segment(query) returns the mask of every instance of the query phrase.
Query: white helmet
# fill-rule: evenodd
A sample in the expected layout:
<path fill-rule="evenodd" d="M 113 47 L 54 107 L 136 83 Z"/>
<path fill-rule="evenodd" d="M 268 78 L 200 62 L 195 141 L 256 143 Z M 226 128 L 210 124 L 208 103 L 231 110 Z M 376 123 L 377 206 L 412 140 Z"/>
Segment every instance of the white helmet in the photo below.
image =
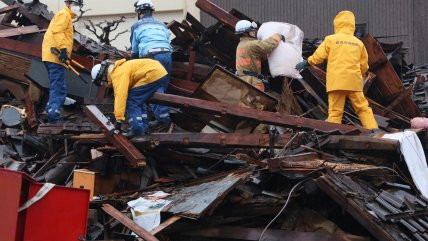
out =
<path fill-rule="evenodd" d="M 152 0 L 138 0 L 134 5 L 136 13 L 137 12 L 144 10 L 149 10 L 154 11 L 154 6 Z"/>
<path fill-rule="evenodd" d="M 248 32 L 252 30 L 254 30 L 258 28 L 257 24 L 255 22 L 251 22 L 247 20 L 241 20 L 236 24 L 235 29 L 235 33 L 239 35 L 239 34 L 243 34 Z"/>
<path fill-rule="evenodd" d="M 92 69 L 91 74 L 91 76 L 93 80 L 97 79 L 98 76 L 100 72 L 101 68 L 101 64 L 99 64 L 95 65 Z"/>

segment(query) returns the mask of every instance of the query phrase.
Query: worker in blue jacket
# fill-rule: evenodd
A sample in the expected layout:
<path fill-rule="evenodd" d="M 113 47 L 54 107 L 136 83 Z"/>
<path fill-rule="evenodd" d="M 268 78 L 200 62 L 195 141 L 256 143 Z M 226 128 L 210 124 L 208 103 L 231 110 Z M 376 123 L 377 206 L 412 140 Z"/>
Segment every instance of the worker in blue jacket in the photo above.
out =
<path fill-rule="evenodd" d="M 170 34 L 168 29 L 165 24 L 153 18 L 153 12 L 155 11 L 152 0 L 140 0 L 134 4 L 138 17 L 138 22 L 133 25 L 131 29 L 132 57 L 133 59 L 140 58 L 150 58 L 159 61 L 167 71 L 169 73 L 161 80 L 162 84 L 156 92 L 165 93 L 169 85 L 172 68 L 172 48 L 170 42 Z M 158 124 L 167 126 L 170 122 L 169 112 L 169 108 L 165 106 L 151 105 L 151 107 L 157 119 Z M 147 112 L 144 112 L 142 119 L 148 119 Z"/>

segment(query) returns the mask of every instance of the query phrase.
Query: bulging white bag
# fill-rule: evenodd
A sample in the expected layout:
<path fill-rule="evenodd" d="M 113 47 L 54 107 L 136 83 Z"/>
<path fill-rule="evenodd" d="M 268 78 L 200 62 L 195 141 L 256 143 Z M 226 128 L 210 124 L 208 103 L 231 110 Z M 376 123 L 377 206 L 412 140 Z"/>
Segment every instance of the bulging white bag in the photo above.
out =
<path fill-rule="evenodd" d="M 280 33 L 285 36 L 286 40 L 285 43 L 281 41 L 279 45 L 272 53 L 268 55 L 268 60 L 269 64 L 270 72 L 273 77 L 282 76 L 293 78 L 302 78 L 298 71 L 294 68 L 298 63 L 302 61 L 302 47 L 304 35 L 300 28 L 294 25 L 286 23 L 276 22 L 268 22 L 263 24 L 258 31 L 258 39 L 263 40 L 267 39 L 276 33 Z"/>

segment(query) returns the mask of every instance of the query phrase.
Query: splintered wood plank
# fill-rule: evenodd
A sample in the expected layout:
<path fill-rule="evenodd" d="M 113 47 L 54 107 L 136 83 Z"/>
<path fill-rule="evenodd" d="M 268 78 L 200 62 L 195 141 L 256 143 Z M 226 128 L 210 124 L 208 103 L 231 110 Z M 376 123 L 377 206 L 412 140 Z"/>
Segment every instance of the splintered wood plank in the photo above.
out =
<path fill-rule="evenodd" d="M 174 216 L 170 218 L 169 219 L 162 223 L 157 227 L 150 232 L 153 235 L 155 235 L 168 227 L 181 219 L 182 218 L 178 216 Z"/>
<path fill-rule="evenodd" d="M 368 52 L 370 71 L 376 74 L 376 79 L 372 84 L 370 89 L 368 92 L 368 96 L 385 106 L 389 105 L 405 91 L 405 87 L 391 64 L 388 60 L 382 48 L 375 38 L 369 34 L 365 37 L 362 40 Z M 396 112 L 410 118 L 422 116 L 418 107 L 409 95 L 393 108 L 391 109 Z"/>
<path fill-rule="evenodd" d="M 103 210 L 115 219 L 124 225 L 139 236 L 140 237 L 147 241 L 159 241 L 159 240 L 132 220 L 109 204 L 104 204 L 102 207 Z"/>

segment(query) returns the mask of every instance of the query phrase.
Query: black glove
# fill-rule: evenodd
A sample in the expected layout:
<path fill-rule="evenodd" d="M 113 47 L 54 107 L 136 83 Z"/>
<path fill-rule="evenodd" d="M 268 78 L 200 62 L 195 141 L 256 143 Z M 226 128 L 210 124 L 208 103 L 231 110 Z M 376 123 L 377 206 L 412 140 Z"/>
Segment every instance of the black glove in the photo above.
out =
<path fill-rule="evenodd" d="M 117 130 L 121 130 L 122 128 L 122 121 L 117 121 L 115 127 Z"/>
<path fill-rule="evenodd" d="M 68 59 L 67 49 L 65 48 L 64 48 L 60 50 L 60 53 L 58 57 L 61 62 L 63 63 L 67 63 Z"/>
<path fill-rule="evenodd" d="M 284 42 L 286 42 L 286 40 L 285 36 L 281 34 L 281 40 Z"/>
<path fill-rule="evenodd" d="M 114 135 L 112 134 L 117 134 L 121 133 L 122 125 L 122 121 L 116 121 L 115 125 L 114 126 L 114 130 L 113 128 L 110 132 L 110 134 Z"/>
<path fill-rule="evenodd" d="M 300 72 L 301 71 L 308 67 L 309 65 L 307 60 L 303 60 L 303 61 L 297 64 L 295 68 L 296 68 L 296 70 Z"/>
<path fill-rule="evenodd" d="M 132 53 L 131 55 L 131 59 L 139 59 L 139 53 Z"/>

